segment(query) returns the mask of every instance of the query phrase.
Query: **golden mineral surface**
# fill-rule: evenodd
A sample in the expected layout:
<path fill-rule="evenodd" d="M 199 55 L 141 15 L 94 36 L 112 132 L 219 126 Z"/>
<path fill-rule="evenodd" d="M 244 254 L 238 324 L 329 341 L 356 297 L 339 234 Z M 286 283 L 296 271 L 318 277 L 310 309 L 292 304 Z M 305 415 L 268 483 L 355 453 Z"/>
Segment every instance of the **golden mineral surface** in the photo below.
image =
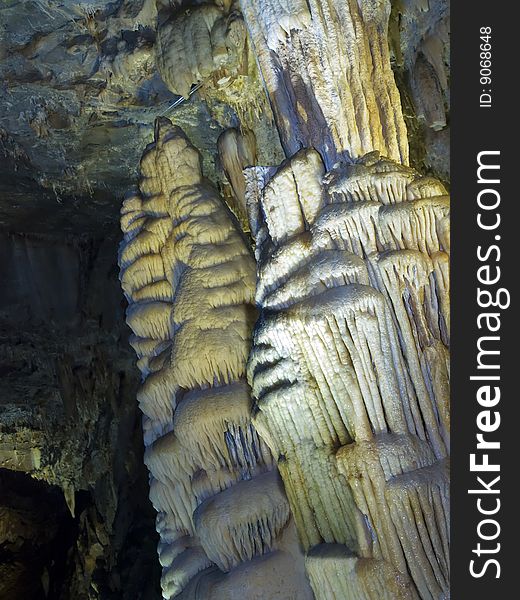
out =
<path fill-rule="evenodd" d="M 162 9 L 158 23 L 157 67 L 171 90 L 187 99 L 198 85 L 208 101 L 224 101 L 236 115 L 235 124 L 223 130 L 217 144 L 222 196 L 202 175 L 200 157 L 182 130 L 163 117 L 156 121 L 154 142 L 143 152 L 138 190 L 127 195 L 120 221 L 125 235 L 120 254 L 121 280 L 129 305 L 127 316 L 143 380 L 138 396 L 142 412 L 151 498 L 156 510 L 164 598 L 315 598 L 319 600 L 440 599 L 449 597 L 449 201 L 443 182 L 411 166 L 407 128 L 392 66 L 391 3 L 373 0 L 288 2 L 281 0 L 247 0 Z M 414 68 L 413 91 L 421 97 L 418 113 L 434 131 L 445 126 L 442 94 L 431 95 L 434 57 L 440 45 L 430 38 Z M 242 94 L 240 107 L 220 89 L 242 75 L 262 84 L 255 99 Z M 284 151 L 282 161 L 265 141 L 266 127 Z M 254 117 L 259 106 L 266 106 L 264 118 Z M 247 63 L 252 51 L 256 64 Z"/>

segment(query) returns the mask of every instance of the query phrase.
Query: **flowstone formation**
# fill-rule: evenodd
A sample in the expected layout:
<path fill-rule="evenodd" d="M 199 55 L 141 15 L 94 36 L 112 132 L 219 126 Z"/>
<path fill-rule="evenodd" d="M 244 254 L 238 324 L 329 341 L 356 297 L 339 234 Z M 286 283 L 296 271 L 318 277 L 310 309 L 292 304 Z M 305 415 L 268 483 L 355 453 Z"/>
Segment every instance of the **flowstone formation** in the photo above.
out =
<path fill-rule="evenodd" d="M 144 381 L 137 396 L 144 415 L 145 460 L 150 470 L 150 497 L 158 513 L 159 555 L 163 570 L 163 596 L 200 599 L 219 598 L 309 598 L 313 597 L 304 576 L 304 567 L 287 501 L 271 453 L 251 423 L 251 400 L 245 373 L 254 319 L 255 266 L 253 256 L 232 214 L 209 182 L 202 177 L 200 155 L 181 131 L 165 119 L 157 121 L 155 139 L 142 156 L 139 189 L 128 195 L 124 202 L 121 222 L 125 237 L 120 254 L 121 282 L 129 303 L 127 322 L 135 334 L 131 340 Z"/>
<path fill-rule="evenodd" d="M 193 86 L 200 86 L 200 95 L 209 100 L 218 100 L 230 106 L 244 125 L 258 123 L 264 113 L 269 113 L 269 107 L 258 72 L 257 59 L 252 44 L 248 42 L 245 22 L 236 2 L 225 0 L 212 2 L 178 3 L 159 2 L 156 51 L 157 69 L 171 91 L 185 98 L 189 97 Z"/>
<path fill-rule="evenodd" d="M 258 265 L 257 304 L 263 308 L 254 335 L 248 372 L 255 400 L 255 425 L 276 455 L 301 539 L 307 551 L 307 570 L 317 598 L 442 598 L 448 595 L 448 476 L 446 459 L 449 447 L 448 344 L 448 204 L 443 185 L 373 153 L 325 175 L 319 156 L 314 150 L 300 152 L 274 172 L 260 168 L 250 168 L 252 219 Z"/>
<path fill-rule="evenodd" d="M 159 10 L 157 60 L 159 70 L 171 90 L 187 98 L 198 88 L 206 99 L 220 99 L 235 113 L 235 125 L 222 132 L 217 143 L 224 199 L 202 175 L 200 157 L 183 132 L 161 117 L 156 123 L 155 139 L 142 156 L 139 189 L 126 197 L 122 211 L 121 282 L 129 303 L 127 315 L 143 381 L 138 397 L 142 412 L 151 499 L 157 511 L 164 598 L 256 598 L 338 600 L 449 599 L 449 197 L 443 183 L 409 166 L 409 146 L 400 98 L 391 67 L 388 35 L 391 6 L 386 0 L 319 1 L 243 0 L 211 3 L 162 2 Z M 242 77 L 262 96 L 224 92 Z M 286 155 L 280 165 L 273 144 L 265 144 L 267 125 Z M 442 111 L 425 110 L 434 129 L 442 126 Z M 271 107 L 260 120 L 258 106 Z"/>

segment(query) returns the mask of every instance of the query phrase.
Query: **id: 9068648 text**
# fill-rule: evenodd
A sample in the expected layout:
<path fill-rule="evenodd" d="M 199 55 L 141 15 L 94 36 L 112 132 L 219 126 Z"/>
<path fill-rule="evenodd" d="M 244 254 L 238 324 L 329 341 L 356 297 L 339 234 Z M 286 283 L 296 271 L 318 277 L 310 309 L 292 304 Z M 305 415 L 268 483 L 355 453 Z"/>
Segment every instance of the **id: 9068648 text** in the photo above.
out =
<path fill-rule="evenodd" d="M 491 108 L 492 104 L 492 46 L 491 37 L 492 29 L 488 26 L 480 27 L 480 45 L 479 64 L 480 70 L 479 72 L 481 88 L 481 92 L 479 100 L 481 108 Z"/>

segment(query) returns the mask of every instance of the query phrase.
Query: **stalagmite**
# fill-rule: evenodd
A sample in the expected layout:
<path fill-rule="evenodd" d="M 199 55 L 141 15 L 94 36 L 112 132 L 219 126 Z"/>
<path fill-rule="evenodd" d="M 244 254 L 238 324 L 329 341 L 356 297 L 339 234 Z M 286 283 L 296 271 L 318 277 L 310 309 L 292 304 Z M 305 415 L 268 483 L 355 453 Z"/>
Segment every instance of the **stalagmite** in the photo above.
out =
<path fill-rule="evenodd" d="M 407 133 L 388 48 L 389 0 L 295 0 L 240 0 L 236 2 L 162 3 L 159 12 L 156 52 L 158 69 L 171 91 L 188 98 L 195 84 L 204 99 L 225 103 L 234 116 L 225 120 L 217 145 L 224 193 L 237 219 L 202 175 L 198 153 L 179 129 L 159 118 L 153 142 L 142 157 L 139 189 L 127 195 L 120 218 L 125 237 L 120 253 L 121 283 L 129 302 L 127 318 L 143 379 L 139 393 L 152 501 L 157 510 L 164 597 L 273 599 L 362 600 L 437 600 L 449 598 L 449 199 L 445 185 L 409 166 Z M 412 85 L 421 118 L 433 129 L 444 127 L 444 80 L 438 64 L 439 45 L 432 37 L 417 58 Z M 265 126 L 272 118 L 285 155 L 265 165 Z M 249 230 L 254 243 L 254 257 L 239 227 Z M 306 554 L 303 562 L 296 534 Z"/>
<path fill-rule="evenodd" d="M 306 565 L 316 598 L 442 598 L 449 593 L 448 475 L 446 459 L 449 449 L 449 333 L 447 273 L 449 205 L 443 186 L 432 181 L 425 182 L 414 170 L 372 153 L 347 166 L 338 164 L 327 174 L 316 170 L 307 152 L 308 169 L 299 152 L 293 159 L 307 175 L 288 178 L 293 158 L 276 170 L 253 167 L 246 171 L 252 232 L 257 238 L 258 281 L 256 300 L 263 309 L 255 330 L 248 372 L 256 403 L 254 423 L 279 460 L 279 466 L 302 542 L 309 551 Z M 315 198 L 312 211 L 304 210 L 300 198 Z"/>
<path fill-rule="evenodd" d="M 254 300 L 255 262 L 234 218 L 209 182 L 202 177 L 200 156 L 180 129 L 165 119 L 156 121 L 155 139 L 142 156 L 139 189 L 129 194 L 123 205 L 121 223 L 125 235 L 120 252 L 121 281 L 129 303 L 127 319 L 143 380 L 138 397 L 144 416 L 145 460 L 150 472 L 150 499 L 158 512 L 157 528 L 161 538 L 159 552 L 163 572 L 162 585 L 164 598 L 182 597 L 203 600 L 228 598 L 225 591 L 231 577 L 255 588 L 249 579 L 265 578 L 274 568 L 268 557 L 274 553 L 285 553 L 284 569 L 288 569 L 287 586 L 279 575 L 274 584 L 266 584 L 273 598 L 312 598 L 311 590 L 303 573 L 303 558 L 295 536 L 289 507 L 270 452 L 251 423 L 251 397 L 244 375 L 255 315 Z M 192 588 L 192 581 L 207 577 L 204 595 Z"/>

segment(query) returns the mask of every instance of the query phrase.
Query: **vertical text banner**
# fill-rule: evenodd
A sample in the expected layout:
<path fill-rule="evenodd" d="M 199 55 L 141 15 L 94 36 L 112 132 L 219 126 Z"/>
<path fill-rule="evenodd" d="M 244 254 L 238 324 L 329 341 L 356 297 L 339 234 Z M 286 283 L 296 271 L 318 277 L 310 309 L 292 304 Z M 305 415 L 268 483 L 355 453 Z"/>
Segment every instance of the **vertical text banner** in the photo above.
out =
<path fill-rule="evenodd" d="M 453 0 L 451 8 L 451 86 L 452 102 L 451 119 L 452 277 L 451 357 L 452 393 L 451 554 L 452 600 L 497 600 L 520 597 L 520 567 L 518 544 L 520 529 L 520 422 L 517 408 L 520 401 L 520 329 L 516 282 L 520 277 L 520 152 L 518 148 L 520 111 L 518 96 L 518 50 L 515 43 L 520 42 L 520 22 L 517 2 L 460 2 Z"/>

